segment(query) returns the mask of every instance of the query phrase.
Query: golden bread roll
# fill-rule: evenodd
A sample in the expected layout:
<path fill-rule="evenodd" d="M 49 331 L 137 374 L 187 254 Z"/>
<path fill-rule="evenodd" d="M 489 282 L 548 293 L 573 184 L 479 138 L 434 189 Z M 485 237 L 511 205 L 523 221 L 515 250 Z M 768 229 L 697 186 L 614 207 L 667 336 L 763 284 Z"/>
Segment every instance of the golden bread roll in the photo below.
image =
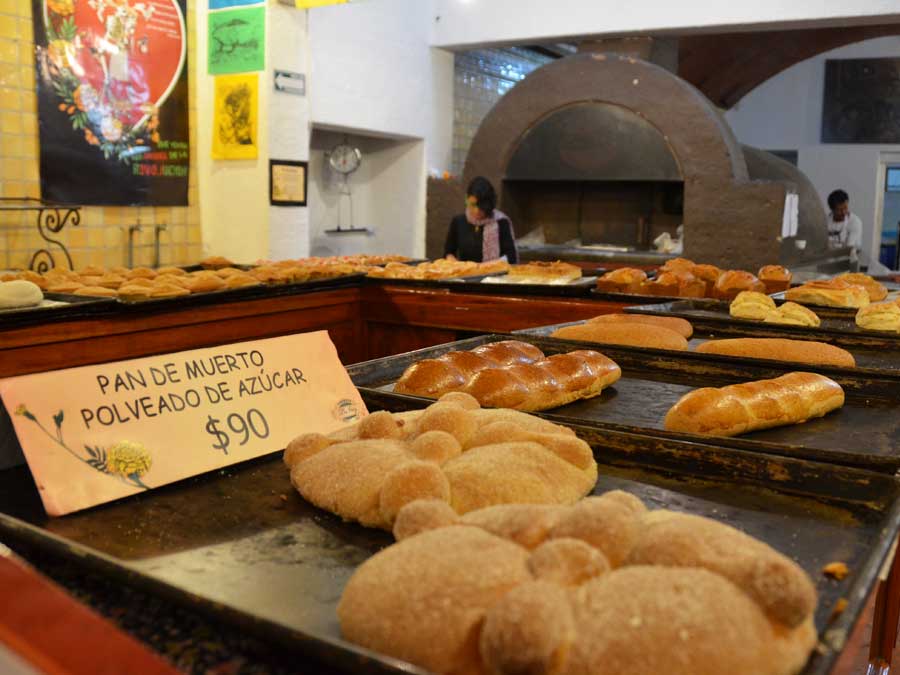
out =
<path fill-rule="evenodd" d="M 693 333 L 693 328 L 689 321 L 680 318 L 674 317 L 651 316 L 638 314 L 605 314 L 587 320 L 586 323 L 613 324 L 639 324 L 655 326 L 666 328 L 672 330 L 681 335 L 686 339 L 690 339 Z"/>
<path fill-rule="evenodd" d="M 782 292 L 789 288 L 793 275 L 787 268 L 779 265 L 767 265 L 760 269 L 758 275 L 759 280 L 763 282 L 766 287 L 765 292 L 770 293 Z"/>
<path fill-rule="evenodd" d="M 576 265 L 559 261 L 551 262 L 536 261 L 523 264 L 513 265 L 509 268 L 508 275 L 511 281 L 521 277 L 540 282 L 552 281 L 561 282 L 573 281 L 582 277 L 582 269 Z"/>
<path fill-rule="evenodd" d="M 741 318 L 753 320 L 763 320 L 771 313 L 775 311 L 776 307 L 774 300 L 766 294 L 755 291 L 741 291 L 730 304 L 729 309 L 730 315 L 737 318 Z"/>
<path fill-rule="evenodd" d="M 41 275 L 30 270 L 24 270 L 16 274 L 17 279 L 24 280 L 33 283 L 43 290 L 48 290 L 50 284 L 48 279 L 46 279 Z M 73 278 L 77 279 L 77 274 L 73 277 L 66 276 L 66 278 Z"/>
<path fill-rule="evenodd" d="M 47 287 L 46 292 L 68 294 L 72 294 L 84 285 L 81 281 L 65 280 L 60 279 Z"/>
<path fill-rule="evenodd" d="M 224 279 L 234 275 L 245 275 L 248 273 L 245 271 L 237 268 L 231 267 L 224 267 L 214 271 L 214 274 Z"/>
<path fill-rule="evenodd" d="M 130 270 L 124 275 L 126 279 L 138 279 L 136 278 L 152 279 L 156 277 L 157 275 L 156 271 L 146 267 L 138 267 Z"/>
<path fill-rule="evenodd" d="M 261 284 L 261 282 L 248 274 L 242 274 L 240 275 L 231 275 L 224 280 L 226 289 L 231 289 L 242 288 L 250 286 L 256 286 Z"/>
<path fill-rule="evenodd" d="M 857 308 L 864 307 L 870 304 L 869 294 L 865 287 L 857 285 L 852 285 L 840 280 L 831 280 L 829 281 L 812 281 L 798 287 L 788 289 L 785 293 L 785 299 L 804 305 L 814 305 L 834 307 Z"/>
<path fill-rule="evenodd" d="M 158 283 L 148 288 L 150 297 L 155 299 L 158 298 L 169 298 L 190 295 L 191 291 L 179 285 L 167 283 Z"/>
<path fill-rule="evenodd" d="M 668 412 L 665 418 L 665 429 L 672 431 L 719 436 L 733 436 L 774 427 L 800 423 L 823 416 L 844 404 L 844 393 L 840 385 L 826 377 L 814 373 L 792 372 L 774 379 L 754 381 L 717 388 L 708 387 L 695 390 L 682 397 Z"/>
<path fill-rule="evenodd" d="M 713 292 L 716 282 L 723 272 L 719 267 L 709 264 L 697 264 L 691 269 L 691 273 L 706 284 L 706 288 L 705 297 L 713 297 Z"/>
<path fill-rule="evenodd" d="M 643 295 L 674 297 L 679 296 L 680 281 L 679 277 L 675 274 L 671 272 L 661 272 L 653 279 L 645 281 L 639 284 L 637 293 Z"/>
<path fill-rule="evenodd" d="M 98 266 L 90 265 L 78 270 L 78 274 L 81 276 L 101 276 L 107 273 L 107 270 Z"/>
<path fill-rule="evenodd" d="M 185 276 L 188 274 L 187 271 L 179 267 L 173 266 L 164 266 L 157 268 L 156 272 L 159 276 L 164 274 L 178 276 Z"/>
<path fill-rule="evenodd" d="M 861 328 L 869 330 L 900 332 L 900 306 L 895 302 L 882 302 L 871 304 L 858 310 L 855 319 L 856 324 Z"/>
<path fill-rule="evenodd" d="M 481 409 L 474 397 L 458 392 L 446 395 L 424 410 L 402 415 L 380 412 L 371 414 L 358 423 L 328 436 L 308 433 L 293 440 L 285 450 L 284 461 L 290 469 L 292 485 L 311 503 L 362 525 L 390 529 L 401 507 L 420 498 L 437 499 L 457 513 L 505 503 L 573 504 L 592 489 L 597 479 L 597 467 L 591 448 L 569 429 L 517 411 Z"/>
<path fill-rule="evenodd" d="M 225 281 L 219 277 L 213 272 L 207 272 L 203 273 L 192 274 L 186 277 L 181 284 L 192 293 L 199 293 L 217 291 L 225 288 Z"/>
<path fill-rule="evenodd" d="M 121 286 L 117 291 L 118 298 L 126 301 L 133 302 L 144 301 L 150 299 L 154 289 L 152 285 L 138 285 L 129 283 Z"/>
<path fill-rule="evenodd" d="M 83 286 L 80 288 L 75 290 L 73 294 L 75 295 L 93 297 L 108 297 L 113 298 L 118 296 L 118 290 L 100 286 Z"/>
<path fill-rule="evenodd" d="M 16 279 L 10 281 L 0 282 L 0 309 L 7 309 L 29 307 L 39 305 L 43 300 L 43 293 L 40 287 L 32 282 L 20 279 Z"/>
<path fill-rule="evenodd" d="M 230 260 L 221 256 L 212 256 L 201 260 L 199 264 L 204 268 L 213 270 L 226 267 L 233 267 L 234 263 Z"/>
<path fill-rule="evenodd" d="M 602 275 L 597 281 L 596 287 L 599 291 L 621 293 L 637 293 L 641 284 L 647 280 L 647 274 L 641 269 L 625 267 L 613 270 Z"/>
<path fill-rule="evenodd" d="M 98 278 L 96 285 L 109 289 L 117 289 L 126 282 L 125 276 L 111 273 L 106 273 Z"/>
<path fill-rule="evenodd" d="M 710 340 L 697 347 L 696 352 L 754 358 L 851 368 L 856 366 L 855 360 L 851 353 L 839 347 L 822 342 L 774 338 L 736 338 L 732 339 Z"/>
<path fill-rule="evenodd" d="M 489 507 L 459 516 L 439 500 L 417 500 L 402 507 L 393 528 L 398 542 L 374 555 L 357 568 L 344 589 L 337 611 L 343 636 L 354 643 L 441 674 L 492 673 L 503 675 L 619 675 L 624 672 L 675 675 L 718 675 L 725 673 L 792 675 L 801 671 L 817 640 L 813 619 L 818 598 L 810 578 L 797 564 L 768 545 L 722 523 L 702 517 L 665 511 L 648 511 L 638 498 L 618 490 L 568 506 L 506 505 Z"/>
<path fill-rule="evenodd" d="M 679 258 L 670 259 L 659 268 L 659 272 L 691 272 L 696 265 L 693 261 L 685 258 L 677 257 Z"/>
<path fill-rule="evenodd" d="M 583 324 L 563 327 L 553 332 L 550 336 L 556 338 L 606 344 L 683 351 L 688 349 L 687 340 L 679 333 L 668 328 L 646 324 L 626 323 L 621 324 L 592 322 Z"/>
<path fill-rule="evenodd" d="M 870 302 L 878 302 L 884 300 L 888 294 L 888 289 L 872 277 L 862 273 L 845 273 L 835 277 L 834 280 L 841 281 L 853 285 L 863 286 L 866 290 L 869 296 Z"/>
<path fill-rule="evenodd" d="M 726 300 L 732 300 L 742 291 L 746 291 L 765 292 L 765 284 L 754 275 L 749 272 L 738 270 L 731 270 L 722 273 L 716 283 L 713 290 L 713 296 L 719 299 Z"/>
<path fill-rule="evenodd" d="M 394 392 L 435 398 L 452 391 L 461 391 L 471 395 L 483 406 L 510 408 L 525 411 L 537 411 L 558 407 L 578 399 L 596 396 L 605 388 L 619 379 L 621 371 L 615 363 L 598 352 L 580 350 L 545 358 L 543 353 L 532 345 L 518 341 L 503 341 L 482 346 L 468 352 L 450 352 L 435 359 L 426 359 L 409 366 L 394 385 Z"/>
<path fill-rule="evenodd" d="M 817 327 L 821 325 L 821 319 L 813 311 L 808 308 L 793 302 L 785 302 L 764 318 L 764 322 L 772 323 L 813 327 Z"/>

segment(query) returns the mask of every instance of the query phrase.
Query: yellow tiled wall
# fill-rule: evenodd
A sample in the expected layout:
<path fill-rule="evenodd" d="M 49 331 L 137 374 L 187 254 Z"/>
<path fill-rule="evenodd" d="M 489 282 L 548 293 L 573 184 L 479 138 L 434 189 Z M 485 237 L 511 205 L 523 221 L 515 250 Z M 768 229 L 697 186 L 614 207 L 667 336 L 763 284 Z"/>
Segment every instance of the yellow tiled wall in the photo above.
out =
<path fill-rule="evenodd" d="M 77 268 L 90 264 L 109 266 L 125 264 L 127 253 L 127 226 L 140 222 L 143 230 L 135 234 L 134 265 L 150 265 L 153 261 L 154 224 L 165 223 L 168 227 L 160 235 L 162 264 L 194 263 L 201 258 L 201 230 L 197 184 L 196 125 L 197 118 L 195 77 L 196 65 L 194 8 L 197 0 L 187 0 L 190 151 L 191 157 L 188 207 L 86 207 L 81 210 L 81 224 L 77 227 L 66 227 L 57 237 L 66 244 Z M 40 197 L 33 33 L 30 0 L 0 0 L 0 197 Z M 37 233 L 36 214 L 0 212 L 0 269 L 27 268 L 34 252 L 47 245 Z M 49 246 L 58 264 L 65 265 L 65 257 L 53 246 Z"/>

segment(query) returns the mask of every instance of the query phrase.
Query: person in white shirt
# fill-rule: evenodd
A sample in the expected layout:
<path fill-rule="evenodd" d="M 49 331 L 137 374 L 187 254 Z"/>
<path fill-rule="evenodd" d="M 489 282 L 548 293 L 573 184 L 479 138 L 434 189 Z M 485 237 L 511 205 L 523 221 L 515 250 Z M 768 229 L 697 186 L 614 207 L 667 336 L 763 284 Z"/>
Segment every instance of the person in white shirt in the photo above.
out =
<path fill-rule="evenodd" d="M 850 212 L 848 194 L 843 190 L 839 189 L 832 192 L 827 199 L 830 211 L 827 218 L 829 248 L 838 248 L 847 246 L 852 247 L 851 260 L 857 260 L 862 243 L 862 224 L 860 218 Z"/>

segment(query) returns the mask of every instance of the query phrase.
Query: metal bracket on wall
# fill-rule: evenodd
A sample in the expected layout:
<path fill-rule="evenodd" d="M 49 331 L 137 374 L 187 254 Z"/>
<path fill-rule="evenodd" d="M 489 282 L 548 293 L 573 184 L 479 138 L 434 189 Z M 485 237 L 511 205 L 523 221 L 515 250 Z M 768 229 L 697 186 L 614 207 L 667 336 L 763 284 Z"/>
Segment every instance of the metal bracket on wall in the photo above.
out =
<path fill-rule="evenodd" d="M 33 196 L 23 198 L 0 198 L 0 212 L 33 212 L 37 213 L 36 224 L 38 232 L 43 240 L 59 249 L 65 257 L 69 269 L 74 269 L 73 261 L 65 245 L 58 240 L 50 237 L 48 233 L 57 234 L 63 230 L 67 225 L 78 226 L 81 220 L 80 206 L 45 202 Z M 39 248 L 33 255 L 29 263 L 29 269 L 39 273 L 43 273 L 56 266 L 56 260 L 49 247 Z"/>

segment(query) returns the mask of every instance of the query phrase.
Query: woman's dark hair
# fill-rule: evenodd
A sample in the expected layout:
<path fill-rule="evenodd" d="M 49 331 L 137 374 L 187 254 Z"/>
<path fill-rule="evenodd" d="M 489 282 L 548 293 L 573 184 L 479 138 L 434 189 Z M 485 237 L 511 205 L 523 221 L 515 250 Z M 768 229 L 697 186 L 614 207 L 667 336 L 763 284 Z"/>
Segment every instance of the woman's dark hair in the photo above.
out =
<path fill-rule="evenodd" d="M 835 209 L 841 204 L 849 201 L 849 196 L 847 192 L 841 189 L 837 189 L 830 193 L 827 199 L 828 206 L 832 211 Z"/>
<path fill-rule="evenodd" d="M 482 176 L 476 176 L 470 183 L 467 189 L 467 197 L 472 196 L 476 198 L 477 207 L 489 218 L 496 207 L 497 198 L 494 188 L 488 179 Z"/>

